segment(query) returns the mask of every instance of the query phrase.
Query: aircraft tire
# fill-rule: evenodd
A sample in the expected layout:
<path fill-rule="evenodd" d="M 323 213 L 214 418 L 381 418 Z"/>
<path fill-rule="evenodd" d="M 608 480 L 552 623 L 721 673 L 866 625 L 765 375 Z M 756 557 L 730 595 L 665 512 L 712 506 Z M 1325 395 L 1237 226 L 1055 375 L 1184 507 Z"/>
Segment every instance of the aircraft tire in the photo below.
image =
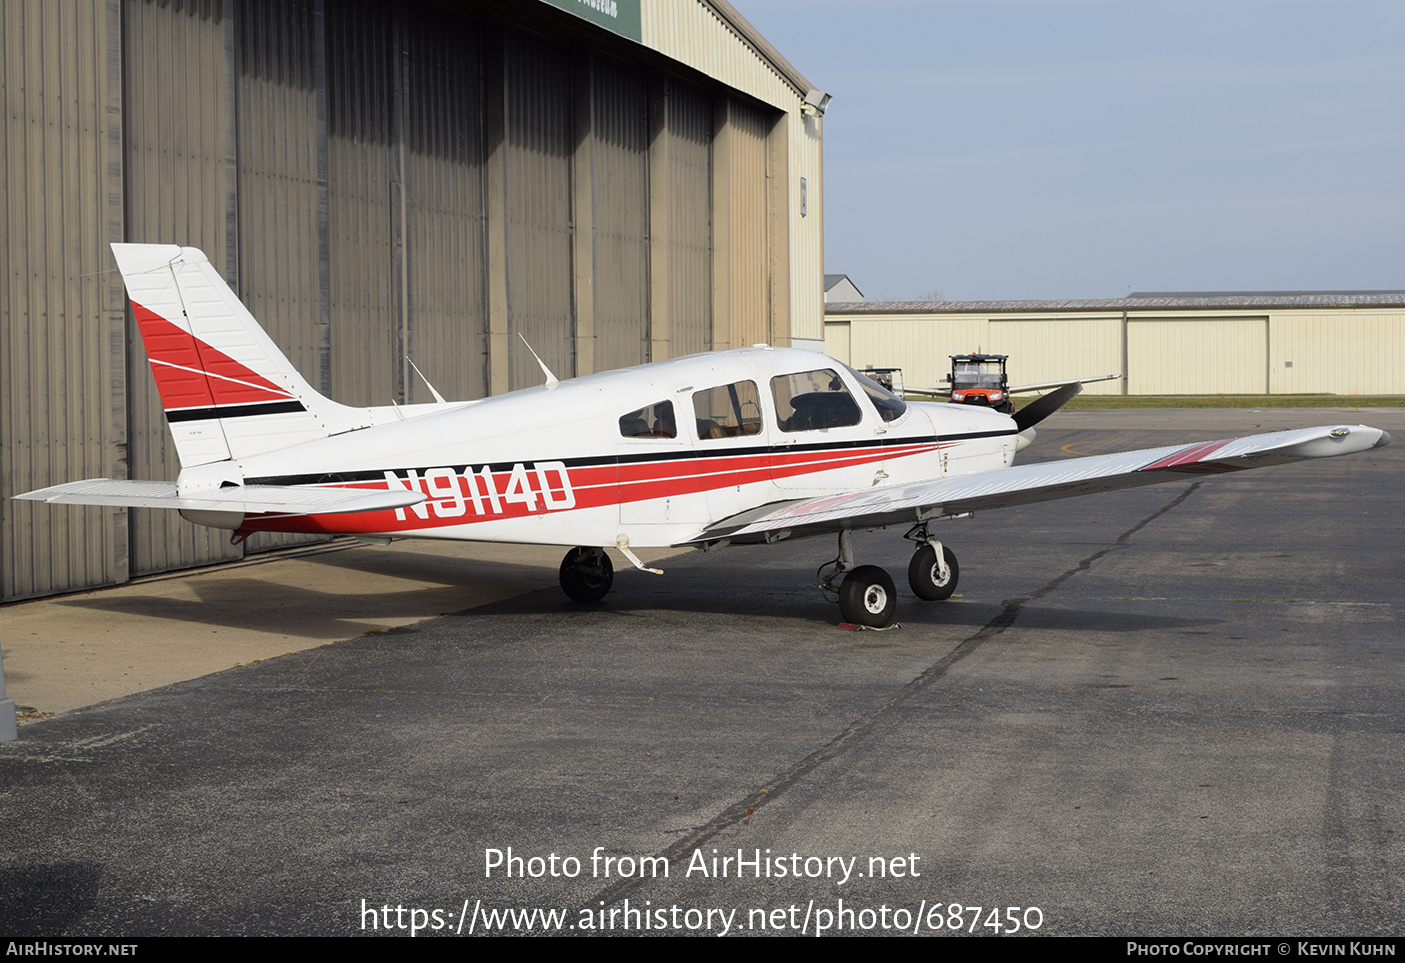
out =
<path fill-rule="evenodd" d="M 845 622 L 877 628 L 885 627 L 891 620 L 896 607 L 896 594 L 893 580 L 882 568 L 875 566 L 860 566 L 847 574 L 840 586 L 839 595 L 840 613 Z"/>
<path fill-rule="evenodd" d="M 959 579 L 959 569 L 955 555 L 949 548 L 943 545 L 943 556 L 949 570 L 948 578 L 944 580 L 940 579 L 934 547 L 929 544 L 921 544 L 914 554 L 909 564 L 908 573 L 909 584 L 915 595 L 924 600 L 935 601 L 948 599 L 953 593 Z"/>
<path fill-rule="evenodd" d="M 613 580 L 613 566 L 608 554 L 596 549 L 578 547 L 568 551 L 561 564 L 559 575 L 562 590 L 573 601 L 585 603 L 598 602 L 609 593 Z M 599 561 L 597 566 L 595 559 L 597 551 Z"/>

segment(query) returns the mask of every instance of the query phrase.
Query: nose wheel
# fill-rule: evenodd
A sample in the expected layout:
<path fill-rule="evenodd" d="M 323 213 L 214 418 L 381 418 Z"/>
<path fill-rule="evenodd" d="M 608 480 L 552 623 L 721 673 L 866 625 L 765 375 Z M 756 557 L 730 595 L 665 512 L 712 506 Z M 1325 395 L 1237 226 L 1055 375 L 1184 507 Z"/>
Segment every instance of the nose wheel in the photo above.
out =
<path fill-rule="evenodd" d="M 959 569 L 955 554 L 938 542 L 920 543 L 909 564 L 908 573 L 909 584 L 915 595 L 922 599 L 932 601 L 948 599 L 953 593 L 959 578 Z"/>
<path fill-rule="evenodd" d="M 602 548 L 578 547 L 568 551 L 561 564 L 559 574 L 561 588 L 570 599 L 577 602 L 598 602 L 610 591 L 613 580 L 613 567 L 609 557 Z"/>

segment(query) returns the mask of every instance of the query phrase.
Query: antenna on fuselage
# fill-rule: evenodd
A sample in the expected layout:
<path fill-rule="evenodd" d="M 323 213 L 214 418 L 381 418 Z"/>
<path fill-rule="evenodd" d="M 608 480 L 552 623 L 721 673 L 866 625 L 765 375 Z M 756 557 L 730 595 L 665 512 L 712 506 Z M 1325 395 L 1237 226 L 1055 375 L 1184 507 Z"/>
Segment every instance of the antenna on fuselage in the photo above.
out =
<path fill-rule="evenodd" d="M 417 375 L 423 380 L 435 399 L 437 403 L 443 404 L 446 403 L 445 399 L 437 390 L 411 359 L 407 355 L 406 359 L 409 363 Z"/>
<path fill-rule="evenodd" d="M 519 336 L 537 362 L 547 379 L 546 386 L 551 387 L 559 384 L 559 380 L 550 370 L 541 359 L 524 336 L 519 331 Z"/>

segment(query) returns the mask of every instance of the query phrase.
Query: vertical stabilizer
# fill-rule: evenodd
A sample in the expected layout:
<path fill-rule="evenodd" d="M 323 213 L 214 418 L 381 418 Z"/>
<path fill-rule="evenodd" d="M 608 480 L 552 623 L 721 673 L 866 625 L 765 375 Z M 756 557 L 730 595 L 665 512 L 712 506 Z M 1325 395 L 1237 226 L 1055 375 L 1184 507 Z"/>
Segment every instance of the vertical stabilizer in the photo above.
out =
<path fill-rule="evenodd" d="M 171 245 L 113 244 L 112 248 L 124 281 L 183 468 L 282 449 L 371 424 L 371 412 L 336 404 L 315 391 L 285 357 L 198 249 Z"/>

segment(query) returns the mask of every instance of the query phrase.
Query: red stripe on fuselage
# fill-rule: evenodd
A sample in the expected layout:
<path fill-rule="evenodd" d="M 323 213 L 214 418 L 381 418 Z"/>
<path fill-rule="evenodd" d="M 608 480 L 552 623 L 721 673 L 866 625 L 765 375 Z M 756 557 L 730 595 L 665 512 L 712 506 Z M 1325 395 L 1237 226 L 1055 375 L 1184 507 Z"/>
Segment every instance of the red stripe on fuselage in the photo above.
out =
<path fill-rule="evenodd" d="M 940 447 L 934 441 L 900 446 L 769 452 L 765 450 L 717 457 L 696 457 L 682 451 L 676 459 L 571 467 L 568 471 L 574 502 L 570 508 L 548 509 L 534 470 L 525 471 L 534 491 L 535 509 L 522 501 L 508 502 L 504 498 L 513 472 L 504 470 L 491 473 L 499 511 L 494 511 L 481 472 L 472 473 L 481 512 L 477 511 L 467 476 L 461 473 L 454 476 L 460 497 L 442 497 L 443 478 L 433 490 L 424 477 L 407 478 L 399 475 L 399 485 L 374 481 L 332 486 L 373 490 L 409 488 L 430 496 L 421 506 L 392 511 L 295 516 L 287 515 L 249 515 L 242 529 L 333 534 L 410 531 L 542 515 L 700 493 L 900 458 L 930 452 Z M 556 489 L 558 502 L 563 493 Z"/>

